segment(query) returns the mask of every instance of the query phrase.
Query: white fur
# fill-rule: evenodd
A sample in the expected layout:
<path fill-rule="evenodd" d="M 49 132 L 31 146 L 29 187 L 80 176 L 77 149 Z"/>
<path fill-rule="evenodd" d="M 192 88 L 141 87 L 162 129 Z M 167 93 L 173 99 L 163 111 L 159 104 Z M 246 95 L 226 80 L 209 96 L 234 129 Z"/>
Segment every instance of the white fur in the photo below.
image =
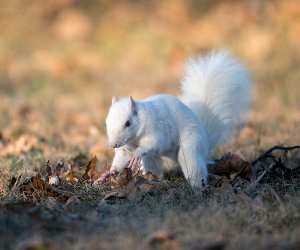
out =
<path fill-rule="evenodd" d="M 228 51 L 215 51 L 204 57 L 199 57 L 189 60 L 186 65 L 184 77 L 182 83 L 182 101 L 192 109 L 202 121 L 208 133 L 210 149 L 213 149 L 216 145 L 224 142 L 232 133 L 235 127 L 241 123 L 243 116 L 248 112 L 251 94 L 251 89 L 252 83 L 249 77 L 247 70 L 231 56 Z"/>
<path fill-rule="evenodd" d="M 150 97 L 140 101 L 135 101 L 129 98 L 124 98 L 119 101 L 115 99 L 109 111 L 106 121 L 108 137 L 112 144 L 117 143 L 119 148 L 115 149 L 115 156 L 112 166 L 112 170 L 120 170 L 125 167 L 131 157 L 139 157 L 143 168 L 145 172 L 149 171 L 161 176 L 165 166 L 171 167 L 180 166 L 186 178 L 193 187 L 202 187 L 207 181 L 207 165 L 209 152 L 218 144 L 225 141 L 232 132 L 234 127 L 240 122 L 243 114 L 247 111 L 250 100 L 251 82 L 245 68 L 234 59 L 225 51 L 219 51 L 210 54 L 203 58 L 199 57 L 189 61 L 186 66 L 184 78 L 182 82 L 182 94 L 180 98 L 168 95 L 159 95 Z M 123 124 L 128 119 L 132 120 L 132 127 L 124 128 Z"/>
<path fill-rule="evenodd" d="M 112 164 L 111 171 L 116 171 L 120 172 L 121 171 L 127 166 L 132 154 L 126 146 L 122 146 L 124 147 L 117 148 L 113 151 L 115 151 L 115 155 Z"/>

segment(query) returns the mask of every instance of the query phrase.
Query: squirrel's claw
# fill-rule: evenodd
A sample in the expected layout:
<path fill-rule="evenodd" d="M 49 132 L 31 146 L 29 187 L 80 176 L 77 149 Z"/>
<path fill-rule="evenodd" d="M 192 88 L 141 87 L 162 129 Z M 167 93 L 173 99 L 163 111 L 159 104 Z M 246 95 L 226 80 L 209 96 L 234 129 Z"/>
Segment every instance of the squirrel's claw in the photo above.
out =
<path fill-rule="evenodd" d="M 129 168 L 133 168 L 135 165 L 140 164 L 141 158 L 141 154 L 139 152 L 135 152 L 129 162 L 128 168 L 129 166 Z"/>
<path fill-rule="evenodd" d="M 110 170 L 110 176 L 116 176 L 120 173 L 116 170 L 112 170 L 111 172 Z"/>
<path fill-rule="evenodd" d="M 118 175 L 119 172 L 115 170 L 111 171 L 109 171 L 109 170 L 105 172 L 94 182 L 102 184 L 106 182 L 109 178 L 109 177 Z"/>
<path fill-rule="evenodd" d="M 105 171 L 94 183 L 95 184 L 102 184 L 106 182 L 110 175 L 110 172 L 109 171 Z"/>

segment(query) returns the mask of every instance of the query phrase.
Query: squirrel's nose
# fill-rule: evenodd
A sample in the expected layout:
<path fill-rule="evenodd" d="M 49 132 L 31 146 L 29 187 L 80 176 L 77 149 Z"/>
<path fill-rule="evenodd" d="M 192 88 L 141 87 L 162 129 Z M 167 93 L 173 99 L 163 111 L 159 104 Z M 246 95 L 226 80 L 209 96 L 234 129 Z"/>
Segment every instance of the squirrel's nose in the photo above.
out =
<path fill-rule="evenodd" d="M 114 149 L 119 147 L 119 144 L 115 143 L 110 143 L 109 146 L 113 148 L 114 148 Z"/>

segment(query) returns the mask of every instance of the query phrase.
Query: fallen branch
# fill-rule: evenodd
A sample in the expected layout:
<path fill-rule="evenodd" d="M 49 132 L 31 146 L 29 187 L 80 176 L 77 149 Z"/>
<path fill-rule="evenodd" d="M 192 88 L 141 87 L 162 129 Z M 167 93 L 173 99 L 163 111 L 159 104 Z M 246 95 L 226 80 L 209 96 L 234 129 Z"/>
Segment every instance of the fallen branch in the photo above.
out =
<path fill-rule="evenodd" d="M 255 180 L 250 186 L 251 189 L 257 186 L 257 185 L 267 173 L 269 173 L 275 166 L 283 168 L 288 171 L 293 171 L 296 169 L 291 170 L 286 167 L 282 164 L 278 164 L 278 163 L 282 163 L 276 159 L 272 154 L 275 151 L 283 151 L 286 153 L 291 150 L 300 149 L 300 145 L 290 146 L 286 146 L 276 145 L 266 151 L 260 155 L 253 161 L 251 163 L 252 174 L 256 172 L 255 169 L 255 165 L 259 162 L 263 160 L 268 158 L 272 158 L 274 161 L 269 168 L 264 170 L 262 174 L 258 176 Z M 244 166 L 235 176 L 231 182 L 232 185 L 234 185 L 243 172 L 248 168 L 248 166 Z M 256 177 L 252 176 L 252 178 Z"/>
<path fill-rule="evenodd" d="M 277 150 L 284 151 L 285 153 L 292 150 L 296 149 L 300 149 L 300 145 L 290 146 L 283 146 L 278 145 L 274 146 L 266 151 L 258 157 L 253 161 L 252 161 L 251 165 L 253 166 L 255 165 L 260 161 L 267 158 L 274 158 L 274 155 L 273 157 L 272 153 Z"/>

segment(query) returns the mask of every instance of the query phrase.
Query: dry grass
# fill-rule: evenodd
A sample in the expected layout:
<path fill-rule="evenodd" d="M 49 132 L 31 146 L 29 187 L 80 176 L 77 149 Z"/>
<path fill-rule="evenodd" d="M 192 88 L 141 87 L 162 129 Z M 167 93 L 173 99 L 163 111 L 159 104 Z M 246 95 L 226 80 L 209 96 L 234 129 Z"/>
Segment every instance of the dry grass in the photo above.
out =
<path fill-rule="evenodd" d="M 299 176 L 286 177 L 270 176 L 262 181 L 250 196 L 241 191 L 235 192 L 229 185 L 221 188 L 210 188 L 204 193 L 193 193 L 181 177 L 171 178 L 163 188 L 148 193 L 139 193 L 131 199 L 106 202 L 102 200 L 108 190 L 93 186 L 87 183 L 75 184 L 67 187 L 74 193 L 81 197 L 80 201 L 68 205 L 54 198 L 45 197 L 38 201 L 32 202 L 12 193 L 8 186 L 10 178 L 19 174 L 31 175 L 44 169 L 46 162 L 68 161 L 80 153 L 86 156 L 97 155 L 100 167 L 109 164 L 113 152 L 107 149 L 103 122 L 112 95 L 132 95 L 138 98 L 160 92 L 177 93 L 184 57 L 216 47 L 228 47 L 248 64 L 256 84 L 253 106 L 247 125 L 235 140 L 217 150 L 216 158 L 227 152 L 236 152 L 249 161 L 274 144 L 300 144 L 300 87 L 298 39 L 300 23 L 299 18 L 300 5 L 295 1 L 269 1 L 265 3 L 258 1 L 122 1 L 116 4 L 101 0 L 85 2 L 73 1 L 33 1 L 25 6 L 22 2 L 13 0 L 0 3 L 0 24 L 2 28 L 0 44 L 0 248 L 5 249 L 222 249 L 299 249 L 300 217 L 299 188 Z M 294 164 L 300 164 L 298 155 L 293 155 Z"/>

